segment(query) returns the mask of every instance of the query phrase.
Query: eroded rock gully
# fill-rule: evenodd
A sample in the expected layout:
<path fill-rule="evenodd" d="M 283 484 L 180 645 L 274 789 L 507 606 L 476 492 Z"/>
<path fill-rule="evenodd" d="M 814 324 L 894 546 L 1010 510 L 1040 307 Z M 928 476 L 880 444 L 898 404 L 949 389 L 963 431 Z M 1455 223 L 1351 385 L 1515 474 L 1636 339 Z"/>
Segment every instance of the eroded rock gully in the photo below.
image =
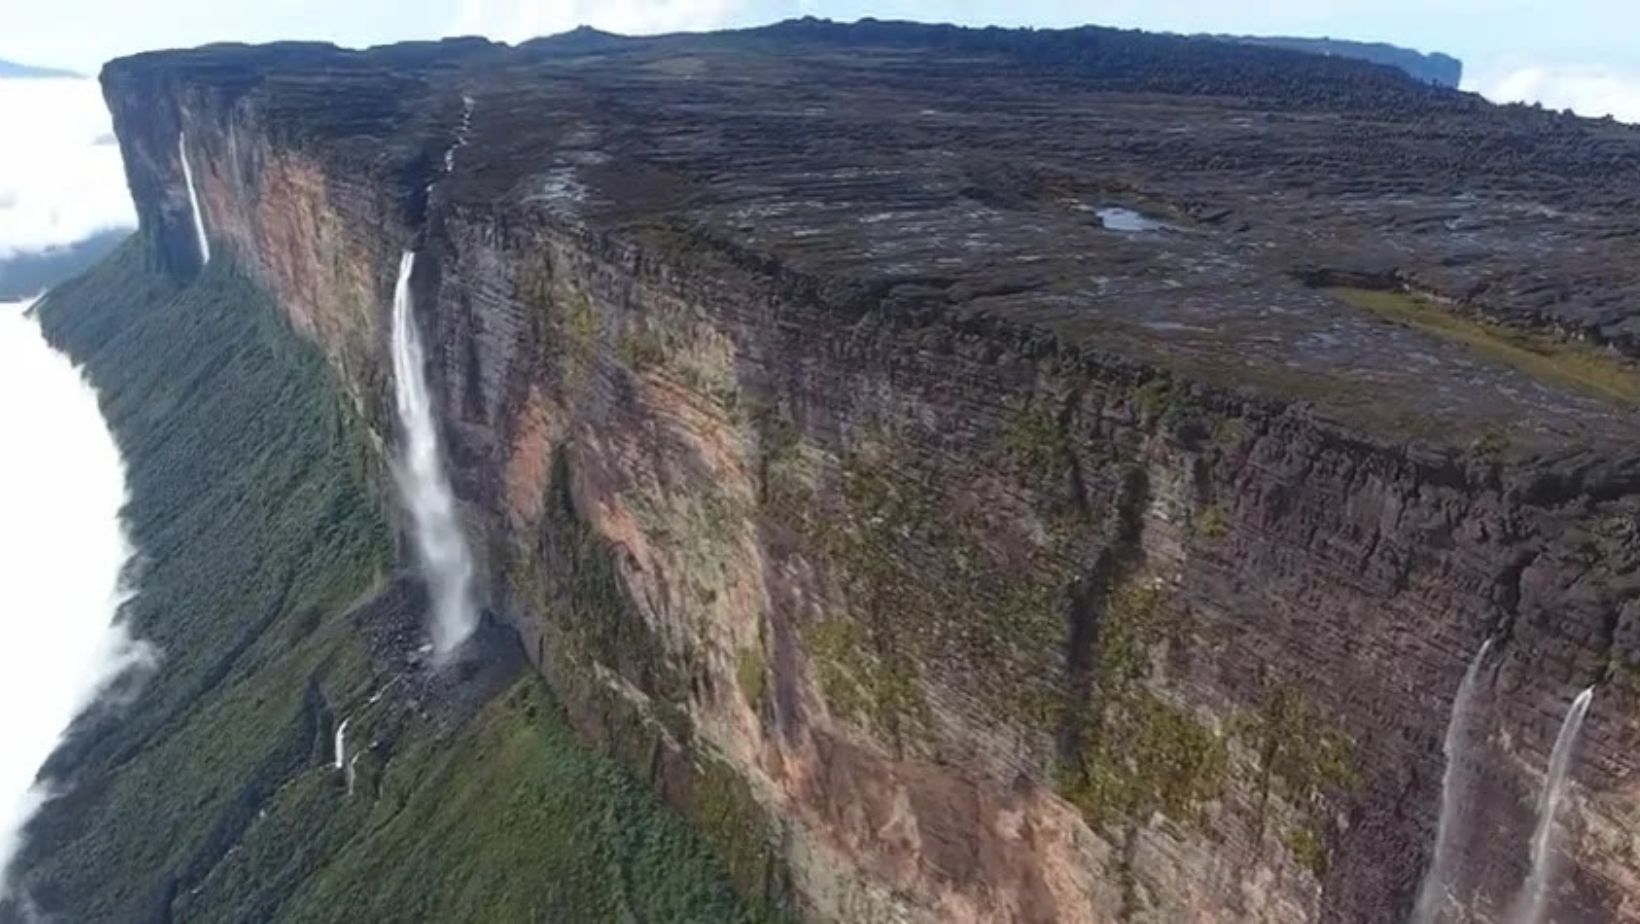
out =
<path fill-rule="evenodd" d="M 1575 768 L 1556 921 L 1640 920 L 1636 781 L 1640 682 L 1633 410 L 1351 307 L 1294 276 L 1393 278 L 1472 300 L 1472 310 L 1626 338 L 1637 301 L 1632 211 L 1640 138 L 1632 129 L 1490 106 L 1370 67 L 1257 49 L 1085 32 L 1116 64 L 1078 64 L 936 32 L 796 25 L 740 34 L 627 41 L 583 33 L 513 49 L 469 41 L 352 53 L 314 45 L 208 49 L 115 61 L 103 75 L 141 217 L 179 274 L 196 260 L 176 149 L 186 128 L 211 241 L 250 269 L 325 356 L 377 438 L 392 441 L 385 321 L 398 253 L 408 247 L 456 484 L 495 611 L 506 614 L 584 732 L 647 777 L 715 839 L 747 893 L 836 921 L 1394 920 L 1408 913 L 1435 831 L 1449 699 L 1483 639 L 1499 639 L 1481 691 L 1484 741 L 1461 888 L 1477 920 L 1499 915 L 1525 871 L 1535 792 L 1567 700 L 1600 682 Z M 1173 230 L 1122 235 L 1088 214 L 1111 201 L 1169 217 Z M 1156 76 L 1188 51 L 1192 80 Z M 448 175 L 443 154 L 465 128 L 471 132 Z M 1557 299 L 1537 300 L 1541 274 L 1555 274 Z"/>

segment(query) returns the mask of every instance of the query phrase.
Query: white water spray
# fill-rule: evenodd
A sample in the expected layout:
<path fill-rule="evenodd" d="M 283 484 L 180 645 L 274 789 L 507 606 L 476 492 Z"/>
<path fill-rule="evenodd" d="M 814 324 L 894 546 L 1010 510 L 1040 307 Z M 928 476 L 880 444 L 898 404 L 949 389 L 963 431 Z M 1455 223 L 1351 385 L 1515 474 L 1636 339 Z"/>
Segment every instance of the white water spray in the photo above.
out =
<path fill-rule="evenodd" d="M 359 758 L 359 754 L 355 754 L 348 762 L 345 769 L 346 791 L 350 798 L 354 794 L 356 779 L 356 765 Z"/>
<path fill-rule="evenodd" d="M 1431 924 L 1441 919 L 1441 912 L 1453 886 L 1454 865 L 1458 859 L 1454 851 L 1462 843 L 1467 820 L 1467 806 L 1462 804 L 1468 781 L 1465 758 L 1472 733 L 1474 714 L 1473 702 L 1478 676 L 1493 641 L 1489 638 L 1481 647 L 1466 670 L 1454 698 L 1443 744 L 1445 763 L 1442 780 L 1442 795 L 1437 831 L 1429 866 L 1420 889 L 1410 924 Z"/>
<path fill-rule="evenodd" d="M 1541 921 L 1549 893 L 1550 882 L 1555 872 L 1554 846 L 1558 810 L 1563 797 L 1574 747 L 1594 692 L 1594 687 L 1590 686 L 1581 692 L 1573 701 L 1563 721 L 1553 748 L 1543 789 L 1538 805 L 1538 820 L 1531 843 L 1531 870 L 1513 904 L 1507 920 L 1513 924 L 1537 924 Z"/>
<path fill-rule="evenodd" d="M 334 767 L 338 770 L 344 769 L 345 746 L 345 732 L 349 720 L 345 718 L 337 726 L 334 736 Z"/>
<path fill-rule="evenodd" d="M 441 460 L 433 412 L 425 376 L 423 353 L 412 311 L 410 281 L 415 255 L 407 250 L 402 257 L 394 295 L 392 323 L 392 349 L 396 402 L 404 446 L 395 468 L 396 480 L 405 506 L 411 514 L 413 536 L 432 603 L 431 639 L 435 659 L 446 657 L 461 645 L 477 627 L 477 613 L 472 597 L 472 559 L 457 518 L 454 497 Z"/>
<path fill-rule="evenodd" d="M 211 257 L 211 252 L 193 174 L 187 154 L 185 131 L 179 135 L 179 155 L 188 192 L 192 218 L 197 240 L 202 265 L 209 264 Z"/>

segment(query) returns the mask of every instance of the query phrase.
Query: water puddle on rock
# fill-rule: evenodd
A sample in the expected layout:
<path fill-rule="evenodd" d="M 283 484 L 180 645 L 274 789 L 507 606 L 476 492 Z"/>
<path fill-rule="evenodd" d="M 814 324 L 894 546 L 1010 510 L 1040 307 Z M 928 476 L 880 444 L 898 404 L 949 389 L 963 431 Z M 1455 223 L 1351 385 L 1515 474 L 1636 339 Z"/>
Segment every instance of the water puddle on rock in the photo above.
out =
<path fill-rule="evenodd" d="M 1111 206 L 1096 209 L 1095 213 L 1103 227 L 1107 230 L 1124 233 L 1139 233 L 1172 230 L 1171 225 L 1124 207 Z"/>

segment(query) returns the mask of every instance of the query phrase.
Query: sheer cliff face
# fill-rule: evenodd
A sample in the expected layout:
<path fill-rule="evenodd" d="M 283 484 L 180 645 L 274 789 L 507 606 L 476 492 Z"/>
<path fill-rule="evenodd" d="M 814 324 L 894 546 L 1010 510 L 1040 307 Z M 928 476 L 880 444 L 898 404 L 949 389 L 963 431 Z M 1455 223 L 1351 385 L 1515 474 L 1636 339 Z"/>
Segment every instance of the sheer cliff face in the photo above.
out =
<path fill-rule="evenodd" d="M 1435 834 L 1449 701 L 1472 655 L 1489 636 L 1458 894 L 1482 921 L 1499 916 L 1525 874 L 1537 791 L 1562 714 L 1576 691 L 1599 680 L 1565 815 L 1556 920 L 1640 920 L 1636 843 L 1640 610 L 1632 601 L 1640 478 L 1627 402 L 1339 301 L 1297 279 L 1408 284 L 1443 295 L 1495 292 L 1470 310 L 1526 314 L 1557 244 L 1580 243 L 1553 311 L 1612 324 L 1610 298 L 1640 285 L 1619 263 L 1599 290 L 1580 286 L 1613 244 L 1604 190 L 1634 179 L 1608 159 L 1592 160 L 1582 187 L 1518 177 L 1503 162 L 1441 173 L 1441 149 L 1347 142 L 1384 129 L 1383 98 L 1427 106 L 1452 133 L 1507 151 L 1524 139 L 1548 162 L 1640 149 L 1632 132 L 1498 111 L 1322 58 L 1303 99 L 1130 94 L 1109 75 L 1004 67 L 1007 49 L 942 50 L 880 36 L 840 57 L 837 36 L 776 33 L 608 44 L 595 36 L 509 51 L 467 42 L 354 54 L 304 46 L 217 50 L 116 61 L 103 75 L 141 217 L 182 274 L 197 261 L 177 150 L 183 130 L 213 245 L 253 269 L 297 330 L 317 343 L 379 440 L 392 444 L 385 327 L 398 252 L 411 247 L 452 470 L 495 611 L 509 619 L 585 734 L 649 777 L 718 843 L 743 889 L 827 921 L 1388 920 L 1407 913 Z M 1114 203 L 1157 214 L 1171 230 L 1128 236 L 1098 226 L 1094 210 Z M 1270 61 L 1263 49 L 1236 49 L 1200 86 Z M 1173 53 L 1168 43 L 1125 58 L 1139 76 Z M 1283 151 L 1257 151 L 1258 125 L 1284 125 Z M 1463 236 L 1434 220 L 1464 195 Z M 1300 186 L 1336 206 L 1295 205 Z"/>

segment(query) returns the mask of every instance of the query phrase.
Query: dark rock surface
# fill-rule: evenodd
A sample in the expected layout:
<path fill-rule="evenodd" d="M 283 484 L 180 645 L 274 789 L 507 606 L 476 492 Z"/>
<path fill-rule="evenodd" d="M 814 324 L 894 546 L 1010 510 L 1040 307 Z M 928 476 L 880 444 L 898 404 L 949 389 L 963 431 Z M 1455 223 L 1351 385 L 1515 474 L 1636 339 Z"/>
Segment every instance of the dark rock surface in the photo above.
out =
<path fill-rule="evenodd" d="M 1601 683 L 1576 763 L 1554 917 L 1562 921 L 1636 920 L 1640 870 L 1631 836 L 1640 743 L 1635 382 L 1640 130 L 1481 101 L 1366 62 L 1215 41 L 1092 29 L 1033 32 L 803 21 L 736 33 L 627 40 L 585 31 L 508 48 L 469 40 L 349 53 L 321 46 L 219 47 L 115 61 L 103 76 L 142 221 L 180 275 L 197 264 L 176 149 L 185 128 L 213 243 L 250 265 L 297 330 L 321 346 L 358 413 L 391 444 L 385 321 L 400 249 L 417 249 L 416 309 L 428 333 L 452 469 L 496 612 L 507 613 L 584 733 L 648 777 L 719 844 L 741 888 L 831 920 L 1395 920 L 1409 911 L 1437 821 L 1448 703 L 1475 650 L 1496 637 L 1471 794 L 1479 816 L 1458 885 L 1477 919 L 1495 920 L 1524 875 L 1535 794 L 1566 703 L 1586 684 Z M 1159 223 L 1137 232 L 1099 216 L 1114 207 Z"/>
<path fill-rule="evenodd" d="M 1309 38 L 1286 36 L 1214 36 L 1221 39 L 1325 55 L 1333 55 L 1363 60 L 1395 67 L 1424 82 L 1452 88 L 1459 87 L 1462 78 L 1463 66 L 1459 59 L 1440 52 L 1425 53 L 1382 42 L 1371 43 L 1329 38 Z"/>

